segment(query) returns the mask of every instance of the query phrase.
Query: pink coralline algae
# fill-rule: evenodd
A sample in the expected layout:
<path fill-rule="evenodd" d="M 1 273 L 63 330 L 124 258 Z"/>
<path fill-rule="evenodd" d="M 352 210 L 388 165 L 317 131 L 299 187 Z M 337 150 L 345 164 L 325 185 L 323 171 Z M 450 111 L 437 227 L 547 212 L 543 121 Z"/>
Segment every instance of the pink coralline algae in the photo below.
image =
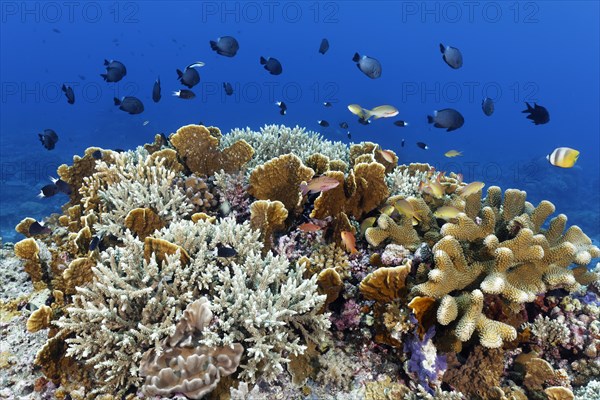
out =
<path fill-rule="evenodd" d="M 349 330 L 353 330 L 358 328 L 360 322 L 361 316 L 361 308 L 359 304 L 354 301 L 355 300 L 350 299 L 344 303 L 343 309 L 340 314 L 332 314 L 330 318 L 332 322 L 339 331 Z"/>

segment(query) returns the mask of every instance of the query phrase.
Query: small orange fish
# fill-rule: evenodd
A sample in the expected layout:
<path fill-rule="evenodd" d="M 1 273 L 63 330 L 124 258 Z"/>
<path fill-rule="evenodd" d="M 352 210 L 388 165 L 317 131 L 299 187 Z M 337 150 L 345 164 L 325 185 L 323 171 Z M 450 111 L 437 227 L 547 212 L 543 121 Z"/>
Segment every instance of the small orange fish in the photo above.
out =
<path fill-rule="evenodd" d="M 467 197 L 482 190 L 485 185 L 483 182 L 479 182 L 475 181 L 477 182 L 472 182 L 469 184 L 465 186 L 458 188 L 456 192 L 462 197 Z"/>
<path fill-rule="evenodd" d="M 348 251 L 352 254 L 356 254 L 358 251 L 355 246 L 356 244 L 356 240 L 354 234 L 350 231 L 342 231 L 341 234 L 342 242 L 346 250 L 347 251 Z"/>
<path fill-rule="evenodd" d="M 303 196 L 309 193 L 325 192 L 338 186 L 340 182 L 337 179 L 323 175 L 316 178 L 311 179 L 308 183 L 304 182 L 300 183 L 300 189 Z"/>
<path fill-rule="evenodd" d="M 298 229 L 304 232 L 314 232 L 318 231 L 322 229 L 322 227 L 310 222 L 306 222 L 298 226 Z"/>
<path fill-rule="evenodd" d="M 394 163 L 395 154 L 390 150 L 386 150 L 380 149 L 379 151 L 380 155 L 384 158 L 384 160 L 390 163 Z"/>

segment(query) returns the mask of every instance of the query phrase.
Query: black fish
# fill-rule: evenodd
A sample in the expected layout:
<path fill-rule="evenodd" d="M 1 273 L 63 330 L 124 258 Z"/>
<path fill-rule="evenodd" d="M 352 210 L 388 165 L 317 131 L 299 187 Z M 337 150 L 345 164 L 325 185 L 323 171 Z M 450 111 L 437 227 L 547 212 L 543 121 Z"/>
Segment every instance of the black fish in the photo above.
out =
<path fill-rule="evenodd" d="M 126 151 L 125 149 L 119 148 L 116 148 L 112 149 L 112 150 L 118 153 L 122 153 Z"/>
<path fill-rule="evenodd" d="M 526 101 L 527 109 L 522 111 L 522 113 L 527 113 L 531 114 L 525 118 L 532 120 L 535 125 L 544 124 L 548 123 L 550 119 L 548 110 L 545 107 L 537 105 L 537 103 L 534 103 L 534 107 L 532 107 Z"/>
<path fill-rule="evenodd" d="M 94 251 L 97 247 L 100 241 L 100 239 L 98 236 L 94 236 L 90 242 L 89 247 L 89 251 Z"/>
<path fill-rule="evenodd" d="M 231 96 L 233 93 L 233 89 L 232 85 L 228 82 L 224 82 L 223 85 L 223 87 L 225 91 L 226 95 Z"/>
<path fill-rule="evenodd" d="M 101 150 L 97 150 L 92 153 L 92 157 L 97 160 L 102 158 L 102 152 Z"/>
<path fill-rule="evenodd" d="M 318 121 L 317 121 L 320 126 L 325 127 L 329 127 L 329 122 L 325 120 L 320 120 Z"/>
<path fill-rule="evenodd" d="M 332 107 L 332 103 L 328 102 L 324 102 L 323 105 L 326 107 Z"/>
<path fill-rule="evenodd" d="M 37 197 L 40 198 L 46 198 L 51 197 L 59 193 L 59 190 L 57 186 L 53 183 L 43 186 L 40 192 Z"/>
<path fill-rule="evenodd" d="M 55 186 L 56 184 L 57 190 L 67 195 L 71 195 L 72 193 L 72 187 L 66 182 L 61 179 L 53 178 L 51 178 L 52 181 Z"/>
<path fill-rule="evenodd" d="M 158 77 L 153 86 L 152 94 L 152 98 L 155 103 L 159 102 L 161 98 L 161 91 L 160 78 Z"/>
<path fill-rule="evenodd" d="M 62 90 L 65 94 L 67 98 L 69 104 L 74 104 L 75 100 L 74 92 L 73 91 L 72 87 L 64 85 L 63 83 L 62 88 Z"/>
<path fill-rule="evenodd" d="M 482 109 L 484 113 L 486 116 L 490 116 L 493 114 L 494 110 L 494 103 L 492 99 L 487 97 L 482 100 Z"/>
<path fill-rule="evenodd" d="M 450 46 L 444 46 L 441 42 L 439 45 L 440 50 L 443 55 L 443 59 L 451 68 L 456 69 L 462 67 L 463 63 L 463 59 L 460 50 L 454 47 Z"/>
<path fill-rule="evenodd" d="M 106 66 L 107 72 L 104 74 L 100 74 L 106 82 L 117 82 L 121 80 L 126 74 L 126 68 L 123 63 L 113 60 L 109 61 L 104 59 L 104 65 Z"/>
<path fill-rule="evenodd" d="M 198 72 L 193 68 L 186 68 L 184 72 L 178 69 L 176 70 L 178 78 L 183 85 L 191 89 L 194 86 L 200 82 L 200 77 Z"/>
<path fill-rule="evenodd" d="M 395 120 L 394 125 L 395 125 L 399 127 L 404 127 L 408 125 L 408 123 L 404 121 L 400 120 L 396 121 Z"/>
<path fill-rule="evenodd" d="M 363 125 L 368 125 L 372 122 L 368 119 L 360 118 L 358 118 L 358 122 Z"/>
<path fill-rule="evenodd" d="M 114 98 L 114 104 L 119 106 L 119 109 L 133 115 L 143 113 L 144 109 L 143 103 L 137 98 L 132 96 L 126 96 L 121 100 L 117 99 L 119 98 Z"/>
<path fill-rule="evenodd" d="M 82 80 L 86 80 L 86 77 L 83 75 L 79 74 L 78 77 Z"/>
<path fill-rule="evenodd" d="M 347 122 L 342 122 L 340 123 L 339 124 L 340 128 L 344 129 L 348 129 L 349 126 Z"/>
<path fill-rule="evenodd" d="M 28 231 L 29 235 L 33 236 L 40 235 L 48 234 L 52 232 L 49 228 L 44 226 L 38 222 L 34 221 L 29 227 Z"/>
<path fill-rule="evenodd" d="M 217 41 L 209 41 L 211 49 L 217 52 L 217 54 L 222 55 L 228 57 L 234 57 L 239 49 L 239 44 L 235 38 L 230 36 L 217 37 Z"/>
<path fill-rule="evenodd" d="M 348 139 L 352 140 L 350 139 L 352 139 L 350 131 L 348 131 L 347 134 Z"/>
<path fill-rule="evenodd" d="M 168 146 L 169 144 L 169 140 L 165 134 L 161 132 L 160 135 L 162 143 L 162 146 Z"/>
<path fill-rule="evenodd" d="M 225 246 L 221 244 L 217 244 L 216 246 L 217 250 L 217 256 L 220 257 L 233 257 L 237 255 L 237 251 L 234 249 L 230 247 Z"/>
<path fill-rule="evenodd" d="M 287 109 L 287 105 L 282 101 L 276 103 L 280 109 L 280 115 L 286 115 Z"/>
<path fill-rule="evenodd" d="M 463 126 L 464 122 L 464 117 L 456 110 L 449 108 L 445 109 L 439 110 L 434 111 L 434 116 L 427 116 L 428 123 L 433 124 L 437 128 L 445 128 L 447 132 L 455 130 Z"/>
<path fill-rule="evenodd" d="M 54 130 L 50 129 L 45 129 L 43 133 L 39 134 L 38 135 L 43 145 L 46 149 L 51 150 L 55 148 L 55 145 L 58 140 L 58 136 Z"/>
<path fill-rule="evenodd" d="M 329 48 L 329 43 L 327 39 L 325 38 L 323 38 L 320 45 L 319 49 L 319 53 L 324 55 L 328 50 Z"/>
<path fill-rule="evenodd" d="M 52 31 L 56 33 L 61 33 L 61 31 L 59 29 L 55 28 L 53 28 Z"/>
<path fill-rule="evenodd" d="M 420 148 L 426 150 L 428 149 L 428 145 L 422 142 L 417 142 L 416 145 Z"/>
<path fill-rule="evenodd" d="M 401 142 L 401 147 L 404 147 L 405 145 L 405 139 L 402 139 Z"/>
<path fill-rule="evenodd" d="M 382 68 L 380 63 L 377 59 L 373 58 L 363 55 L 362 57 L 357 53 L 355 53 L 352 60 L 357 63 L 358 70 L 360 70 L 371 79 L 376 79 L 380 77 L 382 72 Z"/>
<path fill-rule="evenodd" d="M 270 72 L 271 75 L 278 75 L 282 73 L 282 66 L 280 62 L 276 59 L 272 57 L 269 57 L 268 60 L 261 56 L 260 59 L 260 65 L 264 65 L 264 69 Z"/>
<path fill-rule="evenodd" d="M 195 98 L 196 95 L 191 90 L 181 89 L 181 90 L 173 92 L 173 96 L 178 97 L 182 99 L 191 99 Z"/>

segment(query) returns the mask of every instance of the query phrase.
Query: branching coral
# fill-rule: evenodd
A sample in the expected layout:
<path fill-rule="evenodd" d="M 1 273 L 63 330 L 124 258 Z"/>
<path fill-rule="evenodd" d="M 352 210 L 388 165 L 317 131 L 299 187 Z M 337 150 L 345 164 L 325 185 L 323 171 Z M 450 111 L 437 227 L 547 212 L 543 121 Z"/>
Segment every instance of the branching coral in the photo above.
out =
<path fill-rule="evenodd" d="M 316 276 L 308 280 L 302 279 L 303 267 L 290 267 L 287 260 L 269 253 L 262 258 L 258 231 L 252 230 L 247 222 L 239 226 L 233 219 L 224 219 L 220 223 L 180 221 L 155 233 L 156 238 L 179 246 L 190 255 L 190 263 L 181 264 L 181 250 L 165 255 L 160 265 L 154 255 L 146 259 L 142 242 L 128 233 L 123 238 L 123 247 L 111 248 L 101 253 L 101 262 L 94 268 L 95 280 L 86 287 L 78 288 L 72 306 L 67 308 L 68 314 L 57 322 L 63 333 L 74 336 L 66 340 L 68 344 L 67 354 L 94 366 L 97 381 L 102 383 L 97 389 L 97 393 L 122 393 L 131 385 L 140 386 L 139 365 L 144 352 L 174 333 L 176 323 L 189 303 L 204 293 L 210 297 L 215 318 L 210 332 L 206 332 L 200 343 L 211 348 L 227 346 L 240 341 L 247 350 L 242 360 L 243 377 L 254 379 L 259 371 L 265 376 L 273 378 L 289 360 L 286 355 L 303 353 L 306 341 L 324 342 L 329 324 L 328 315 L 317 313 L 326 297 L 317 294 Z M 237 249 L 237 255 L 230 258 L 217 257 L 213 250 L 218 243 Z"/>
<path fill-rule="evenodd" d="M 122 233 L 125 220 L 131 210 L 138 208 L 151 208 L 164 223 L 185 217 L 192 211 L 193 205 L 183 191 L 173 184 L 179 174 L 163 166 L 164 159 L 151 160 L 144 154 L 136 154 L 122 153 L 114 156 L 115 164 L 109 167 L 101 162 L 99 164 L 98 179 L 103 180 L 107 174 L 113 174 L 112 183 L 98 190 L 98 194 L 102 210 L 99 221 L 93 226 L 101 236 L 110 233 L 118 237 Z"/>
<path fill-rule="evenodd" d="M 267 125 L 261 128 L 259 132 L 253 131 L 249 128 L 241 129 L 236 128 L 222 138 L 220 145 L 222 147 L 229 146 L 239 140 L 244 140 L 254 148 L 255 154 L 253 158 L 246 166 L 251 169 L 272 159 L 288 153 L 292 153 L 296 155 L 305 163 L 311 155 L 318 153 L 332 160 L 338 159 L 347 162 L 348 160 L 348 148 L 343 142 L 332 142 L 323 138 L 320 134 L 312 131 L 307 131 L 303 128 L 297 126 L 293 128 L 287 127 L 283 125 Z"/>

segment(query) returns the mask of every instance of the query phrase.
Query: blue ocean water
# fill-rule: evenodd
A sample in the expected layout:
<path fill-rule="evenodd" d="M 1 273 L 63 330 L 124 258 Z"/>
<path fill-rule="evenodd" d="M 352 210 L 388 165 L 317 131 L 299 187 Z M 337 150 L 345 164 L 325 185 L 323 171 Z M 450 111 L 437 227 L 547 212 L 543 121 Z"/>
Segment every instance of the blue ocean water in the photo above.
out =
<path fill-rule="evenodd" d="M 185 124 L 202 122 L 227 132 L 235 127 L 258 127 L 271 123 L 306 126 L 332 140 L 350 141 L 338 123 L 348 121 L 353 141 L 374 141 L 398 153 L 401 163 L 428 162 L 440 170 L 462 172 L 466 181 L 482 180 L 488 185 L 525 189 L 532 204 L 547 199 L 596 241 L 600 240 L 600 59 L 600 9 L 599 2 L 522 1 L 459 2 L 389 1 L 230 1 L 179 2 L 141 1 L 106 2 L 2 1 L 0 40 L 1 117 L 0 122 L 1 191 L 0 196 L 0 235 L 4 241 L 20 240 L 13 228 L 25 215 L 39 219 L 59 211 L 66 198 L 59 195 L 47 200 L 35 197 L 61 163 L 71 163 L 73 154 L 82 154 L 87 147 L 130 148 L 151 141 L 157 132 L 168 134 Z M 172 97 L 170 92 L 181 89 L 175 70 L 196 61 L 205 62 L 193 101 Z M 353 102 L 368 108 L 389 103 L 401 110 L 397 118 L 376 120 L 368 126 L 360 125 L 346 107 Z M 450 107 L 458 110 L 466 117 L 464 127 L 449 133 L 428 125 L 426 116 L 436 110 Z M 561 169 L 550 165 L 544 157 L 555 148 L 567 146 L 582 151 L 575 168 Z M 359 71 L 351 58 L 355 52 L 377 58 L 382 64 L 382 77 L 372 80 Z M 208 42 L 226 34 L 237 38 L 241 50 L 231 59 L 212 52 Z M 527 102 L 537 102 L 550 110 L 550 123 L 534 126 L 521 112 Z M 128 73 L 118 84 L 102 81 L 104 59 L 123 61 Z M 140 115 L 126 114 L 113 105 L 113 97 L 138 96 L 146 107 Z M 439 43 L 460 48 L 464 58 L 464 66 L 455 71 L 443 62 Z M 61 137 L 52 152 L 42 147 L 37 134 L 50 127 Z M 260 56 L 278 58 L 284 67 L 280 76 L 269 75 L 259 63 Z M 495 99 L 495 113 L 487 118 L 480 109 L 483 96 Z M 151 97 L 153 81 L 160 76 L 163 100 L 153 104 Z M 70 106 L 60 88 L 64 82 L 75 89 L 76 103 Z M 324 56 L 317 52 L 322 38 L 328 38 L 331 47 Z M 288 106 L 287 116 L 280 116 L 275 101 L 284 101 Z M 461 150 L 464 156 L 448 159 L 443 154 L 450 149 Z M 230 81 L 236 93 L 226 97 L 221 85 Z M 392 124 L 398 118 L 410 123 L 402 129 Z M 316 124 L 322 118 L 330 122 L 329 129 Z M 429 150 L 421 150 L 414 143 L 427 142 Z M 329 108 L 322 107 L 324 100 L 334 104 Z"/>

